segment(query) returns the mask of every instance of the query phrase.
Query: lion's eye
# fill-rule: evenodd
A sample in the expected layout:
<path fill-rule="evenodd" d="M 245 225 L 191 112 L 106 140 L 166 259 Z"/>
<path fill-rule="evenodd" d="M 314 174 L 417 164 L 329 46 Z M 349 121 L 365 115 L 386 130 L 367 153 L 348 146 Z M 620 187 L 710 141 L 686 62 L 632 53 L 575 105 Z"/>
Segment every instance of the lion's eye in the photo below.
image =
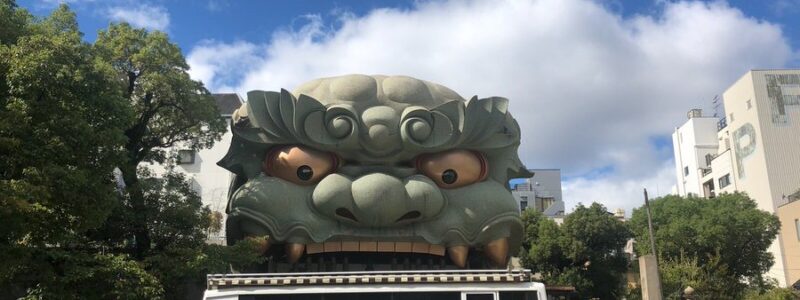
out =
<path fill-rule="evenodd" d="M 466 150 L 453 150 L 445 152 L 421 155 L 416 161 L 416 166 L 419 171 L 433 180 L 440 188 L 455 188 L 460 187 L 484 180 L 487 175 L 487 169 L 486 160 L 483 155 L 477 152 Z"/>
<path fill-rule="evenodd" d="M 308 185 L 317 183 L 325 176 L 335 171 L 338 164 L 338 159 L 336 155 L 331 153 L 316 150 L 300 146 L 280 146 L 271 150 L 267 155 L 262 166 L 262 170 L 268 175 L 276 177 L 301 185 Z"/>

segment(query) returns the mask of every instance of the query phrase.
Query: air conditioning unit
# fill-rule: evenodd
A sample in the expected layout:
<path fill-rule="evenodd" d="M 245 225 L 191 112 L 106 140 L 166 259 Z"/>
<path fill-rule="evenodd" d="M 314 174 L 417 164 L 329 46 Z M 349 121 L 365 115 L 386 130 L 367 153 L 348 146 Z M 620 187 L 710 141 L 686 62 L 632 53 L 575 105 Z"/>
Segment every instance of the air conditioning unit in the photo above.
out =
<path fill-rule="evenodd" d="M 692 109 L 688 111 L 687 115 L 688 119 L 702 117 L 702 109 Z"/>

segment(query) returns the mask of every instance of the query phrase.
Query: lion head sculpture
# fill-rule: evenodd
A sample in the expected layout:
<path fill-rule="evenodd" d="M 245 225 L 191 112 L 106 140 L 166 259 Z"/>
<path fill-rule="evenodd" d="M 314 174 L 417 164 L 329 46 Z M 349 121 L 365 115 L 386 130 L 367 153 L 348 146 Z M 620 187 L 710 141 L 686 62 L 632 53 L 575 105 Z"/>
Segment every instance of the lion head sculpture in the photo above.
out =
<path fill-rule="evenodd" d="M 409 268 L 411 264 L 424 266 L 470 268 L 505 267 L 511 250 L 520 249 L 522 227 L 518 205 L 507 186 L 510 178 L 531 177 L 517 156 L 521 129 L 508 111 L 508 99 L 496 97 L 466 100 L 445 86 L 404 76 L 380 76 L 348 75 L 314 80 L 290 92 L 251 91 L 247 95 L 247 102 L 233 114 L 233 137 L 229 151 L 218 164 L 235 174 L 230 190 L 226 231 L 229 244 L 250 237 L 261 237 L 271 270 L 306 268 L 349 270 Z"/>

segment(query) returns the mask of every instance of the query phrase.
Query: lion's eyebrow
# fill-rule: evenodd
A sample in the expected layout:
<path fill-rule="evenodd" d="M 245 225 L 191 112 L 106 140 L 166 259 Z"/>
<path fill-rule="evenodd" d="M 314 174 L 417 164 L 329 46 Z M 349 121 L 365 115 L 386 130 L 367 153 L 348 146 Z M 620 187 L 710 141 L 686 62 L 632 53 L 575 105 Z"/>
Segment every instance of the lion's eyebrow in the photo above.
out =
<path fill-rule="evenodd" d="M 327 105 L 309 95 L 301 94 L 297 97 L 284 89 L 279 92 L 261 91 L 248 91 L 248 100 L 241 109 L 245 109 L 248 121 L 232 127 L 233 139 L 229 152 L 218 164 L 235 173 L 242 173 L 249 178 L 257 173 L 258 168 L 253 167 L 249 161 L 262 156 L 266 150 L 276 145 L 300 144 L 335 152 L 353 154 L 344 156 L 378 159 L 401 159 L 419 154 L 458 148 L 486 151 L 489 157 L 503 157 L 502 164 L 508 172 L 498 178 L 524 174 L 525 169 L 518 158 L 516 150 L 520 143 L 520 130 L 518 124 L 508 111 L 508 99 L 500 97 L 479 98 L 475 96 L 468 101 L 452 100 L 430 108 L 419 106 L 408 106 L 399 114 L 397 136 L 392 136 L 392 128 L 381 144 L 394 144 L 390 147 L 376 147 L 370 137 L 370 128 L 362 119 L 364 111 L 384 105 L 379 103 L 370 107 L 355 107 L 350 104 L 337 102 Z M 394 145 L 395 137 L 400 142 Z"/>

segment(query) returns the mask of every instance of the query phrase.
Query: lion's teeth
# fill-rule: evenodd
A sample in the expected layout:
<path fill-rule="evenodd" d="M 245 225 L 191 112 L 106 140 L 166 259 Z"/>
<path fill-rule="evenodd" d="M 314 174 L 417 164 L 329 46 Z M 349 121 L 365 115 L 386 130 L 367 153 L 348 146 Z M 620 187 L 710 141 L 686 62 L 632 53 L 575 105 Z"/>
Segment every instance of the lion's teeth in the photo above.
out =
<path fill-rule="evenodd" d="M 410 252 L 417 253 L 422 253 L 427 254 L 429 251 L 429 245 L 428 243 L 414 242 L 412 245 L 412 251 Z"/>
<path fill-rule="evenodd" d="M 458 246 L 452 246 L 446 249 L 449 257 L 453 264 L 460 268 L 466 268 L 466 261 L 469 251 L 468 247 L 464 245 Z"/>
<path fill-rule="evenodd" d="M 386 242 L 364 241 L 331 241 L 322 243 L 310 243 L 305 246 L 304 250 L 307 254 L 311 254 L 335 252 L 383 252 L 406 253 L 418 253 L 444 256 L 446 251 L 445 247 L 441 245 L 435 245 L 422 242 Z"/>
<path fill-rule="evenodd" d="M 396 242 L 395 245 L 395 251 L 397 252 L 401 252 L 406 253 L 411 252 L 412 247 L 412 243 L 410 242 Z"/>
<path fill-rule="evenodd" d="M 360 243 L 357 241 L 344 241 L 342 242 L 341 243 L 341 251 L 354 252 L 359 251 Z"/>
<path fill-rule="evenodd" d="M 486 244 L 484 250 L 488 258 L 493 265 L 493 267 L 500 268 L 505 268 L 507 264 L 508 248 L 509 250 L 508 239 L 506 238 L 500 238 L 492 241 Z"/>
<path fill-rule="evenodd" d="M 428 253 L 433 255 L 444 256 L 445 251 L 445 247 L 441 245 L 430 245 L 430 247 Z"/>
<path fill-rule="evenodd" d="M 371 241 L 361 241 L 359 244 L 359 251 L 362 252 L 376 252 L 377 250 L 377 242 Z"/>
<path fill-rule="evenodd" d="M 300 258 L 302 256 L 306 246 L 305 244 L 293 243 L 287 243 L 286 246 L 286 250 L 287 258 L 290 263 L 296 263 Z"/>
<path fill-rule="evenodd" d="M 395 252 L 395 242 L 377 242 L 377 251 L 380 252 Z"/>
<path fill-rule="evenodd" d="M 306 245 L 306 253 L 309 254 L 314 254 L 324 252 L 324 245 L 321 243 L 312 243 Z"/>

